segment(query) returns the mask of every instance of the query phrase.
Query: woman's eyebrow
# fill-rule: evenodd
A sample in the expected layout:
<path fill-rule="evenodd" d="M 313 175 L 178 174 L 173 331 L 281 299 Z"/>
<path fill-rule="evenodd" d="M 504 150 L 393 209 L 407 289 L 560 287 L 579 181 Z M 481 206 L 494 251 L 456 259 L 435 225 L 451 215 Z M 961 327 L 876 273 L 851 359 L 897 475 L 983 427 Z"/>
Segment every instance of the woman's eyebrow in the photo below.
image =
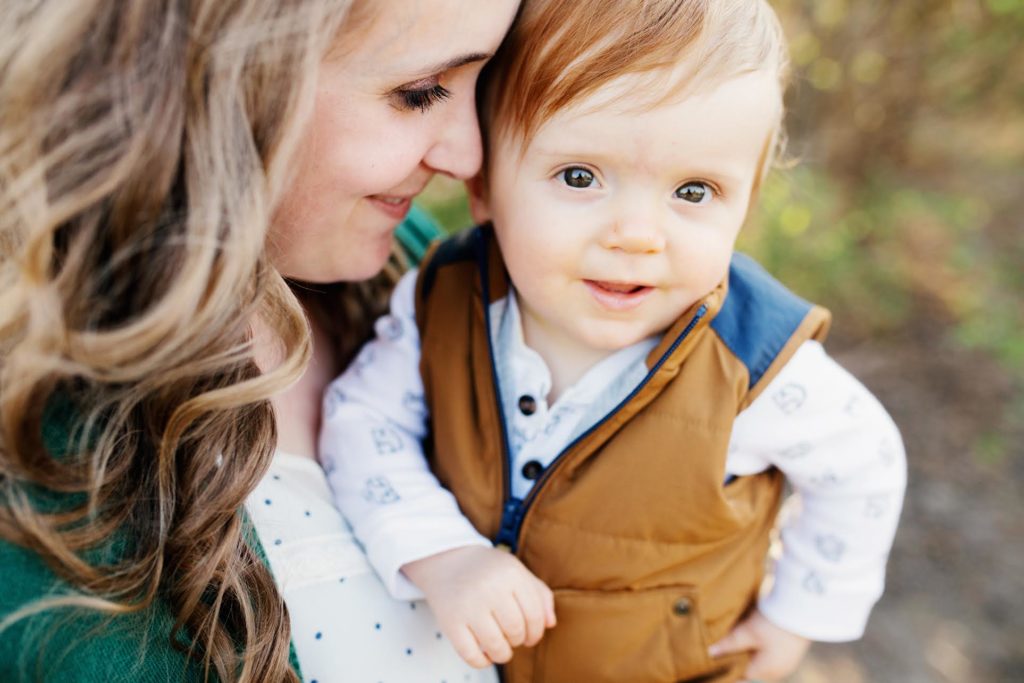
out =
<path fill-rule="evenodd" d="M 467 64 L 487 60 L 493 55 L 489 53 L 470 53 L 464 55 L 458 56 L 438 64 L 423 69 L 421 73 L 427 73 L 431 74 L 438 73 L 459 67 Z"/>

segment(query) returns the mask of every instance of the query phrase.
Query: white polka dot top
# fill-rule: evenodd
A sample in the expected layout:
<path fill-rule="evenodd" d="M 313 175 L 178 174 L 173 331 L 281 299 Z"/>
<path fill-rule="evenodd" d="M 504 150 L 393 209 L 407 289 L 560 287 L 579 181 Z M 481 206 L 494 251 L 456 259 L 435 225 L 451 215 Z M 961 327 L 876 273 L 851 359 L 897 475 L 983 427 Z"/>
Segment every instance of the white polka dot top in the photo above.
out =
<path fill-rule="evenodd" d="M 426 603 L 392 599 L 366 560 L 346 521 L 334 506 L 323 470 L 311 459 L 278 452 L 267 475 L 248 498 L 247 507 L 260 538 L 290 613 L 293 638 L 305 683 L 493 683 L 498 680 L 494 669 L 476 671 L 464 663 L 440 632 Z"/>

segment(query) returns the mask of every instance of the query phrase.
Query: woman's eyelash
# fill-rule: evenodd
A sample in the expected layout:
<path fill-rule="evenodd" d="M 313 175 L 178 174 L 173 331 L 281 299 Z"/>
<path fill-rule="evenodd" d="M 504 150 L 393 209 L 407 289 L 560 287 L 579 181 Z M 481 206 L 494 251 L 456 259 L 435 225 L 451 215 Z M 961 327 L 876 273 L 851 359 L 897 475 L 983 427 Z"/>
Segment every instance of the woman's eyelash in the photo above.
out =
<path fill-rule="evenodd" d="M 435 104 L 443 101 L 447 99 L 451 96 L 451 92 L 439 84 L 423 89 L 407 90 L 403 90 L 398 93 L 401 98 L 404 105 L 408 110 L 416 109 L 421 112 L 425 112 Z"/>

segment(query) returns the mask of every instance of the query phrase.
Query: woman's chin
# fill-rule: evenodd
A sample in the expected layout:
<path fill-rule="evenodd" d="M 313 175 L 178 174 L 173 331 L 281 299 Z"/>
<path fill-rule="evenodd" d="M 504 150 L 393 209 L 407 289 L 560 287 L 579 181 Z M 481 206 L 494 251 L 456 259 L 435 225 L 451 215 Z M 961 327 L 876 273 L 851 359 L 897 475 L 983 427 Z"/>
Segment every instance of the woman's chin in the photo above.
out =
<path fill-rule="evenodd" d="M 330 269 L 330 274 L 326 273 L 323 282 L 356 282 L 370 279 L 380 274 L 386 265 L 392 252 L 392 243 L 389 238 L 386 243 L 377 248 L 363 250 L 360 258 L 353 258 L 344 263 Z"/>
<path fill-rule="evenodd" d="M 310 283 L 324 284 L 336 282 L 352 282 L 370 279 L 382 271 L 392 253 L 397 222 L 376 220 L 369 224 L 352 226 L 353 217 L 349 217 L 349 225 L 333 234 L 321 235 L 324 239 L 317 240 L 317 247 L 310 245 L 303 249 L 281 254 L 274 260 L 280 272 L 287 278 Z"/>
<path fill-rule="evenodd" d="M 357 261 L 347 261 L 343 263 L 323 263 L 318 266 L 308 265 L 284 269 L 280 272 L 286 279 L 312 284 L 329 284 L 341 282 L 357 282 L 371 279 L 380 273 L 386 264 L 390 253 L 390 247 L 383 255 L 367 254 L 364 258 Z"/>

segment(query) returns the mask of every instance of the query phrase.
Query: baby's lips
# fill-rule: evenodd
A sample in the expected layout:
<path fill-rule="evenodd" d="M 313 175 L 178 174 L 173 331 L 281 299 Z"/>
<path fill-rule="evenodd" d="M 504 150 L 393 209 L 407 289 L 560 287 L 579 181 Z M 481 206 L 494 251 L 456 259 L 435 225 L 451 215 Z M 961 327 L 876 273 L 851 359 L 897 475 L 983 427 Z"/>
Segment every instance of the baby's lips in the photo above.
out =
<path fill-rule="evenodd" d="M 640 284 L 593 280 L 588 280 L 595 286 L 610 292 L 628 294 L 647 288 L 649 286 Z"/>

